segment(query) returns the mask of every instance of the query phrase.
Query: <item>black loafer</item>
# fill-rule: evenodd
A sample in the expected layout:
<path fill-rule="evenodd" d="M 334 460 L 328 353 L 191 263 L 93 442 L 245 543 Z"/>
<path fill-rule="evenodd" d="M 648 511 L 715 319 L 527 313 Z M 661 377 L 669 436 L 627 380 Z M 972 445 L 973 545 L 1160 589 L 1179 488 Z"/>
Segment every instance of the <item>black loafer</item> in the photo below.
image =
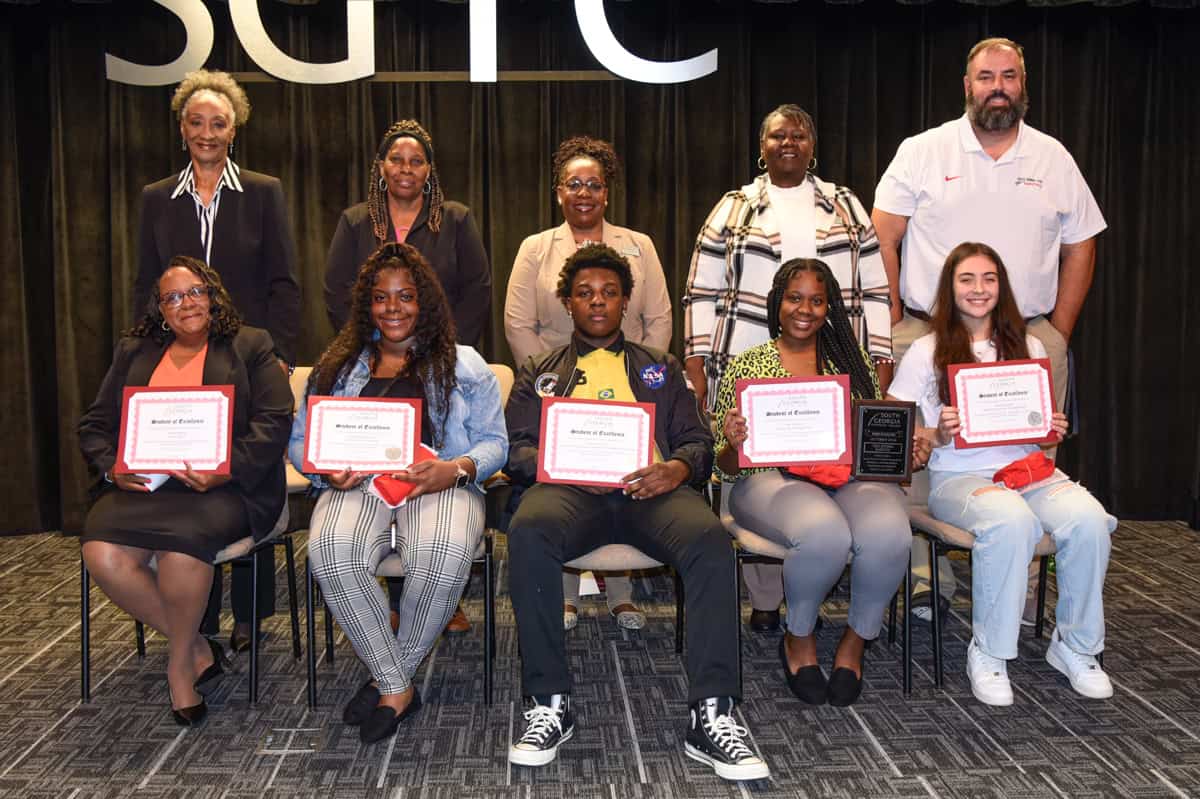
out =
<path fill-rule="evenodd" d="M 839 667 L 834 670 L 828 683 L 827 698 L 830 705 L 838 707 L 846 707 L 855 703 L 861 694 L 862 688 L 862 678 L 851 670 L 843 667 Z"/>
<path fill-rule="evenodd" d="M 196 689 L 218 677 L 224 673 L 224 667 L 230 665 L 220 644 L 210 638 L 205 639 L 213 655 L 213 663 L 202 672 L 197 678 L 194 684 Z"/>
<path fill-rule="evenodd" d="M 778 609 L 772 610 L 765 610 L 753 609 L 750 617 L 749 624 L 752 631 L 760 633 L 767 633 L 777 631 L 780 626 L 780 613 Z"/>
<path fill-rule="evenodd" d="M 251 635 L 240 632 L 236 625 L 231 634 L 229 642 L 231 652 L 240 653 L 249 651 L 251 644 Z"/>
<path fill-rule="evenodd" d="M 371 714 L 378 704 L 381 695 L 377 687 L 369 679 L 356 693 L 346 705 L 343 712 L 343 720 L 346 725 L 356 726 L 362 724 Z"/>
<path fill-rule="evenodd" d="M 827 682 L 818 664 L 802 667 L 795 673 L 791 672 L 787 661 L 785 637 L 780 638 L 779 653 L 785 676 L 785 680 L 792 693 L 799 699 L 807 704 L 816 706 L 825 704 L 827 697 Z"/>
<path fill-rule="evenodd" d="M 392 708 L 385 706 L 376 706 L 360 727 L 360 739 L 364 744 L 368 744 L 383 740 L 394 735 L 401 723 L 417 713 L 421 706 L 421 698 L 419 693 L 414 689 L 413 697 L 410 703 L 403 711 L 398 714 Z"/>

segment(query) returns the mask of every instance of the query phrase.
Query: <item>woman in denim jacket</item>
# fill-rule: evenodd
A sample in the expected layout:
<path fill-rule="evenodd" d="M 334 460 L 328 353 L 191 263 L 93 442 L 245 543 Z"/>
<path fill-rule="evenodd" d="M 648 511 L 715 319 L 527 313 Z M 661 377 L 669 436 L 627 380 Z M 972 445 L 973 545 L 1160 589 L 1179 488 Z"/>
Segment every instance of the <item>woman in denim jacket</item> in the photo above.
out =
<path fill-rule="evenodd" d="M 366 744 L 388 737 L 421 706 L 411 678 L 451 616 L 465 584 L 484 525 L 483 481 L 504 466 L 507 438 L 497 379 L 480 355 L 470 347 L 456 346 L 452 312 L 433 270 L 411 245 L 392 243 L 380 247 L 361 268 L 353 291 L 351 318 L 316 363 L 305 395 L 407 398 L 422 400 L 421 443 L 438 455 L 385 476 L 351 472 L 309 476 L 320 493 L 311 519 L 310 561 L 326 602 L 372 676 L 345 708 L 344 721 L 360 727 L 360 737 Z M 393 635 L 388 623 L 388 601 L 373 574 L 380 561 L 391 553 L 390 523 L 397 524 L 397 553 L 404 559 L 406 575 L 398 633 Z M 303 469 L 307 396 L 294 421 L 288 455 L 297 469 Z M 413 486 L 404 505 L 394 509 L 383 498 L 382 478 Z"/>

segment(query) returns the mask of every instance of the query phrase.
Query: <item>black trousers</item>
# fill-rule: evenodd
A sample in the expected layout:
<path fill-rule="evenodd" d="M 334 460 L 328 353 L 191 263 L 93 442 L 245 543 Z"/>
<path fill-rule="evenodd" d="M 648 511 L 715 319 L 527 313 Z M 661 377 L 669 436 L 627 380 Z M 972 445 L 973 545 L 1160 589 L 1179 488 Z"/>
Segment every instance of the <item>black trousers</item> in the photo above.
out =
<path fill-rule="evenodd" d="M 571 681 L 566 658 L 561 574 L 564 563 L 606 544 L 627 544 L 676 569 L 683 578 L 687 624 L 686 667 L 689 680 L 689 704 L 715 695 L 739 698 L 735 572 L 730 536 L 699 494 L 687 486 L 649 500 L 632 500 L 619 491 L 596 496 L 573 486 L 538 483 L 525 492 L 509 527 L 510 591 L 522 653 L 522 685 L 525 696 L 570 692 Z"/>
<path fill-rule="evenodd" d="M 252 612 L 252 587 L 253 572 L 249 564 L 232 563 L 231 602 L 235 623 L 250 623 Z M 274 546 L 264 548 L 258 557 L 258 599 L 260 620 L 275 614 L 275 559 Z M 222 604 L 224 567 L 216 567 L 208 603 L 200 630 L 203 635 L 214 636 L 219 633 L 219 617 Z"/>

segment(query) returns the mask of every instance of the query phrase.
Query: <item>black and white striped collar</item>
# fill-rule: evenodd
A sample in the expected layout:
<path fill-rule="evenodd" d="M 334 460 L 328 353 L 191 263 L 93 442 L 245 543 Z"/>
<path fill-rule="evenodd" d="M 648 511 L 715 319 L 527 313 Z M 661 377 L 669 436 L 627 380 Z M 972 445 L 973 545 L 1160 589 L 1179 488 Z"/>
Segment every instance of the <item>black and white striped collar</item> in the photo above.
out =
<path fill-rule="evenodd" d="M 216 188 L 219 190 L 226 187 L 234 191 L 243 192 L 243 188 L 239 178 L 240 169 L 232 159 L 227 158 Z M 195 191 L 193 167 L 191 160 L 179 174 L 176 187 L 170 195 L 170 199 L 175 199 L 185 192 L 190 194 Z"/>

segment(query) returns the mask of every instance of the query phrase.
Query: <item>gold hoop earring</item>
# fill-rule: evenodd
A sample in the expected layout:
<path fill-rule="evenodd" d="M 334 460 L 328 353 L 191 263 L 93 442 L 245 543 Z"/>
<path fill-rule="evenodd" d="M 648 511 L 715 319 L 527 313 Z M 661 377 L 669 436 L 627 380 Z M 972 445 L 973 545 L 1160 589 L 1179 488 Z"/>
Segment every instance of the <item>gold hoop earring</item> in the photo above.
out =
<path fill-rule="evenodd" d="M 766 169 L 766 163 L 764 157 L 760 155 L 757 164 L 760 170 Z"/>
<path fill-rule="evenodd" d="M 818 163 L 815 155 L 811 160 L 809 167 L 808 165 L 808 170 L 811 171 L 815 169 Z"/>

